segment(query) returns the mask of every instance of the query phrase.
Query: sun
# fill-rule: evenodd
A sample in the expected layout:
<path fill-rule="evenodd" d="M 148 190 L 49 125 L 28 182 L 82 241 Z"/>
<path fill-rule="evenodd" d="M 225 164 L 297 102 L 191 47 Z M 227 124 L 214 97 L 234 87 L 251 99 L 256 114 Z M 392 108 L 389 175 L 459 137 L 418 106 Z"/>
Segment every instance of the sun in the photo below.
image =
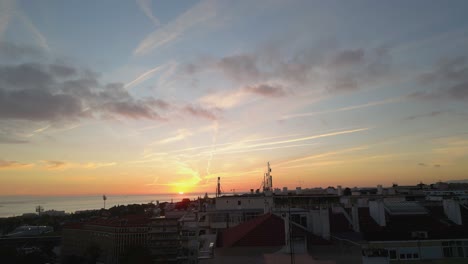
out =
<path fill-rule="evenodd" d="M 183 191 L 179 191 L 178 193 L 179 195 L 183 195 L 185 193 Z"/>

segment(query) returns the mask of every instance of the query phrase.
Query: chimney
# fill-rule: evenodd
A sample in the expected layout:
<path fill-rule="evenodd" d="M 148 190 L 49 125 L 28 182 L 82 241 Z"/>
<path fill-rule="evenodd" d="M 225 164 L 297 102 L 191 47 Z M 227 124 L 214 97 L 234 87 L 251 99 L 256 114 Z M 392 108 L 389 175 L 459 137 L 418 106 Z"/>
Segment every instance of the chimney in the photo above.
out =
<path fill-rule="evenodd" d="M 460 206 L 458 202 L 454 200 L 450 199 L 446 200 L 443 200 L 443 202 L 444 212 L 447 217 L 456 224 L 458 225 L 462 225 L 462 219 L 461 215 Z"/>
<path fill-rule="evenodd" d="M 338 196 L 342 196 L 343 194 L 342 187 L 343 186 L 339 185 L 337 187 L 337 194 Z"/>

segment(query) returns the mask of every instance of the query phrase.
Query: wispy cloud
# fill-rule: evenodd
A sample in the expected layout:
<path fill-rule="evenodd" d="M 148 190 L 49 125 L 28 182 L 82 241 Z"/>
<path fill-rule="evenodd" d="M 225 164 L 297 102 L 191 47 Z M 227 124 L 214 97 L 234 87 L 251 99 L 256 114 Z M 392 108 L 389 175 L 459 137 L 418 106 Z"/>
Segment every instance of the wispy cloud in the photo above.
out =
<path fill-rule="evenodd" d="M 310 112 L 287 115 L 283 116 L 278 120 L 286 120 L 296 118 L 315 116 L 318 115 L 332 113 L 348 111 L 371 107 L 376 106 L 394 103 L 400 102 L 404 100 L 406 98 L 402 97 L 393 97 L 395 98 L 390 98 L 388 99 L 371 102 L 363 104 L 345 107 L 341 107 L 341 108 L 323 111 Z"/>
<path fill-rule="evenodd" d="M 217 144 L 201 146 L 194 147 L 181 149 L 172 151 L 172 153 L 188 152 L 189 151 L 200 150 L 207 149 L 215 147 L 217 148 L 223 146 L 233 145 L 246 143 L 251 142 L 264 141 L 273 139 L 284 138 L 295 136 L 299 135 L 297 134 L 292 134 L 288 135 L 285 135 L 269 137 L 258 138 L 248 139 L 232 142 Z"/>
<path fill-rule="evenodd" d="M 193 134 L 189 131 L 185 129 L 179 129 L 177 135 L 167 138 L 160 140 L 155 143 L 160 144 L 166 144 L 176 142 L 183 140 L 192 135 Z"/>
<path fill-rule="evenodd" d="M 0 41 L 2 41 L 2 37 L 4 33 L 7 29 L 9 25 L 12 18 L 16 18 L 20 20 L 28 31 L 32 34 L 38 46 L 47 51 L 49 51 L 49 47 L 48 42 L 46 38 L 39 30 L 29 18 L 19 9 L 17 7 L 16 1 L 12 0 L 6 0 L 4 1 L 0 1 Z"/>
<path fill-rule="evenodd" d="M 279 163 L 278 166 L 287 165 L 287 164 L 300 162 L 313 160 L 316 159 L 321 159 L 327 157 L 333 156 L 346 153 L 354 152 L 368 149 L 370 147 L 366 146 L 360 146 L 358 147 L 349 148 L 335 151 L 334 151 L 318 154 L 306 156 L 300 158 L 292 159 Z"/>
<path fill-rule="evenodd" d="M 125 88 L 128 89 L 150 78 L 159 72 L 163 70 L 168 66 L 166 65 L 160 65 L 147 71 L 141 74 L 133 80 L 125 84 Z"/>
<path fill-rule="evenodd" d="M 213 154 L 235 154 L 240 153 L 260 151 L 277 149 L 286 148 L 292 148 L 310 146 L 317 143 L 290 144 L 300 142 L 316 139 L 354 133 L 361 132 L 371 129 L 369 128 L 359 128 L 361 129 L 346 130 L 304 137 L 288 139 L 286 140 L 272 141 L 260 143 L 249 144 L 250 142 L 254 142 L 263 141 L 267 139 L 261 139 L 249 140 L 227 143 L 218 144 L 209 146 L 203 146 L 183 149 L 174 151 L 176 153 L 185 152 L 189 152 L 197 150 L 196 154 L 192 155 L 186 154 L 191 157 L 200 156 L 206 156 L 208 157 Z M 215 151 L 209 150 L 209 148 L 214 148 L 215 147 Z M 269 139 L 279 138 L 277 137 L 270 137 Z M 277 145 L 283 145 L 281 146 L 275 146 Z"/>
<path fill-rule="evenodd" d="M 50 50 L 47 39 L 45 37 L 32 22 L 27 16 L 20 11 L 16 11 L 19 18 L 34 37 L 35 38 L 38 45 L 45 50 L 48 51 Z"/>
<path fill-rule="evenodd" d="M 195 117 L 199 117 L 204 118 L 210 120 L 217 120 L 218 118 L 216 112 L 218 112 L 217 109 L 207 109 L 199 106 L 193 105 L 187 105 L 182 109 L 184 113 L 190 114 L 191 115 Z"/>
<path fill-rule="evenodd" d="M 139 7 L 148 18 L 148 20 L 149 18 L 155 27 L 157 27 L 161 25 L 160 20 L 156 17 L 154 15 L 152 11 L 152 1 L 150 0 L 136 0 L 136 4 L 137 3 Z"/>
<path fill-rule="evenodd" d="M 36 129 L 29 134 L 25 135 L 27 137 L 33 137 L 35 135 L 43 132 L 50 128 L 51 126 L 49 123 L 48 125 L 41 127 L 37 129 Z"/>
<path fill-rule="evenodd" d="M 48 121 L 54 123 L 76 121 L 84 118 L 101 117 L 112 118 L 121 117 L 133 119 L 145 118 L 155 120 L 165 120 L 157 112 L 165 107 L 165 102 L 159 99 L 148 97 L 139 99 L 132 96 L 121 83 L 113 83 L 101 84 L 95 74 L 88 70 L 80 70 L 72 66 L 64 65 L 33 63 L 25 63 L 17 65 L 0 65 L 0 119 L 10 119 L 40 121 Z"/>
<path fill-rule="evenodd" d="M 113 166 L 117 164 L 115 162 L 103 163 L 96 162 L 78 163 L 70 162 L 66 161 L 52 160 L 44 160 L 46 161 L 41 161 L 43 168 L 47 170 L 56 170 L 77 169 L 95 169 L 103 167 Z"/>
<path fill-rule="evenodd" d="M 15 1 L 11 0 L 3 0 L 5 1 L 0 1 L 0 41 L 2 41 L 2 37 L 4 33 L 8 27 L 10 20 L 15 8 Z"/>
<path fill-rule="evenodd" d="M 134 55 L 143 55 L 157 48 L 165 45 L 180 38 L 185 32 L 215 17 L 216 13 L 216 2 L 211 0 L 202 0 L 190 9 L 176 18 L 176 19 L 161 27 L 147 36 L 138 46 L 134 51 Z"/>
<path fill-rule="evenodd" d="M 409 95 L 410 98 L 435 101 L 444 100 L 452 100 L 461 101 L 466 103 L 468 100 L 468 58 L 465 56 L 459 56 L 457 57 L 440 59 L 434 66 L 432 70 L 419 76 L 420 82 L 424 85 L 425 89 L 416 92 Z"/>
<path fill-rule="evenodd" d="M 206 95 L 199 99 L 201 104 L 224 109 L 234 107 L 256 99 L 252 96 L 253 95 L 266 98 L 277 98 L 286 96 L 289 92 L 282 85 L 276 84 L 261 83 L 256 85 L 248 85 L 235 90 L 218 92 Z"/>
<path fill-rule="evenodd" d="M 354 133 L 359 132 L 361 132 L 369 130 L 371 128 L 358 128 L 360 129 L 346 130 L 328 133 L 299 138 L 292 139 L 288 140 L 271 142 L 257 144 L 249 145 L 248 147 L 252 148 L 253 147 L 264 146 L 281 144 L 298 142 L 302 141 L 306 141 L 314 139 L 341 135 Z"/>
<path fill-rule="evenodd" d="M 12 161 L 4 160 L 0 159 L 0 169 L 11 169 L 24 168 L 33 166 L 33 164 L 31 163 L 23 163 L 16 161 Z"/>

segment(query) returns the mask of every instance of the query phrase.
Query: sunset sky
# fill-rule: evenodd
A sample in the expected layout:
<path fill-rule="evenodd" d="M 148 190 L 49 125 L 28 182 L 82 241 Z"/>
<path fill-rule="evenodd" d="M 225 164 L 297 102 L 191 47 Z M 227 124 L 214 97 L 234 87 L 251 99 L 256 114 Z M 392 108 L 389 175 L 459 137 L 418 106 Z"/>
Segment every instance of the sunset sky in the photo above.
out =
<path fill-rule="evenodd" d="M 190 192 L 214 192 L 217 177 L 221 177 L 224 191 L 258 189 L 267 163 L 271 162 L 274 187 L 369 186 L 468 179 L 468 1 L 146 1 L 20 1 L 0 0 L 0 195 L 131 194 Z"/>

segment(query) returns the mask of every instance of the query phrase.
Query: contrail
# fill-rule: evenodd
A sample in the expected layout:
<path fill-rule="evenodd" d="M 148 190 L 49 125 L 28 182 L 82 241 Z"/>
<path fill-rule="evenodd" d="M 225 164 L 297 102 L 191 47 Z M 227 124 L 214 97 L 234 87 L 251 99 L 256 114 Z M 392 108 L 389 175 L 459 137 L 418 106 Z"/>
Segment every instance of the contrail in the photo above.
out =
<path fill-rule="evenodd" d="M 212 146 L 209 157 L 207 163 L 206 172 L 206 176 L 212 175 L 211 174 L 210 170 L 211 164 L 211 162 L 213 158 L 214 153 L 214 149 L 216 145 L 218 133 L 219 126 L 218 121 L 214 121 L 214 127 L 213 132 L 214 130 L 212 141 Z M 209 179 L 207 178 L 205 178 L 205 184 L 207 184 Z"/>
<path fill-rule="evenodd" d="M 322 111 L 303 113 L 287 115 L 284 116 L 279 119 L 281 121 L 296 118 L 313 116 L 323 114 L 329 113 L 333 113 L 347 111 L 364 108 L 381 105 L 398 102 L 404 100 L 404 97 L 393 97 L 395 98 L 391 98 L 383 100 L 366 103 L 364 104 L 345 107 L 342 107 L 337 109 Z"/>
<path fill-rule="evenodd" d="M 139 76 L 135 79 L 128 83 L 123 86 L 127 89 L 128 89 L 137 84 L 150 77 L 151 75 L 156 73 L 162 70 L 167 65 L 161 65 L 147 71 Z"/>

